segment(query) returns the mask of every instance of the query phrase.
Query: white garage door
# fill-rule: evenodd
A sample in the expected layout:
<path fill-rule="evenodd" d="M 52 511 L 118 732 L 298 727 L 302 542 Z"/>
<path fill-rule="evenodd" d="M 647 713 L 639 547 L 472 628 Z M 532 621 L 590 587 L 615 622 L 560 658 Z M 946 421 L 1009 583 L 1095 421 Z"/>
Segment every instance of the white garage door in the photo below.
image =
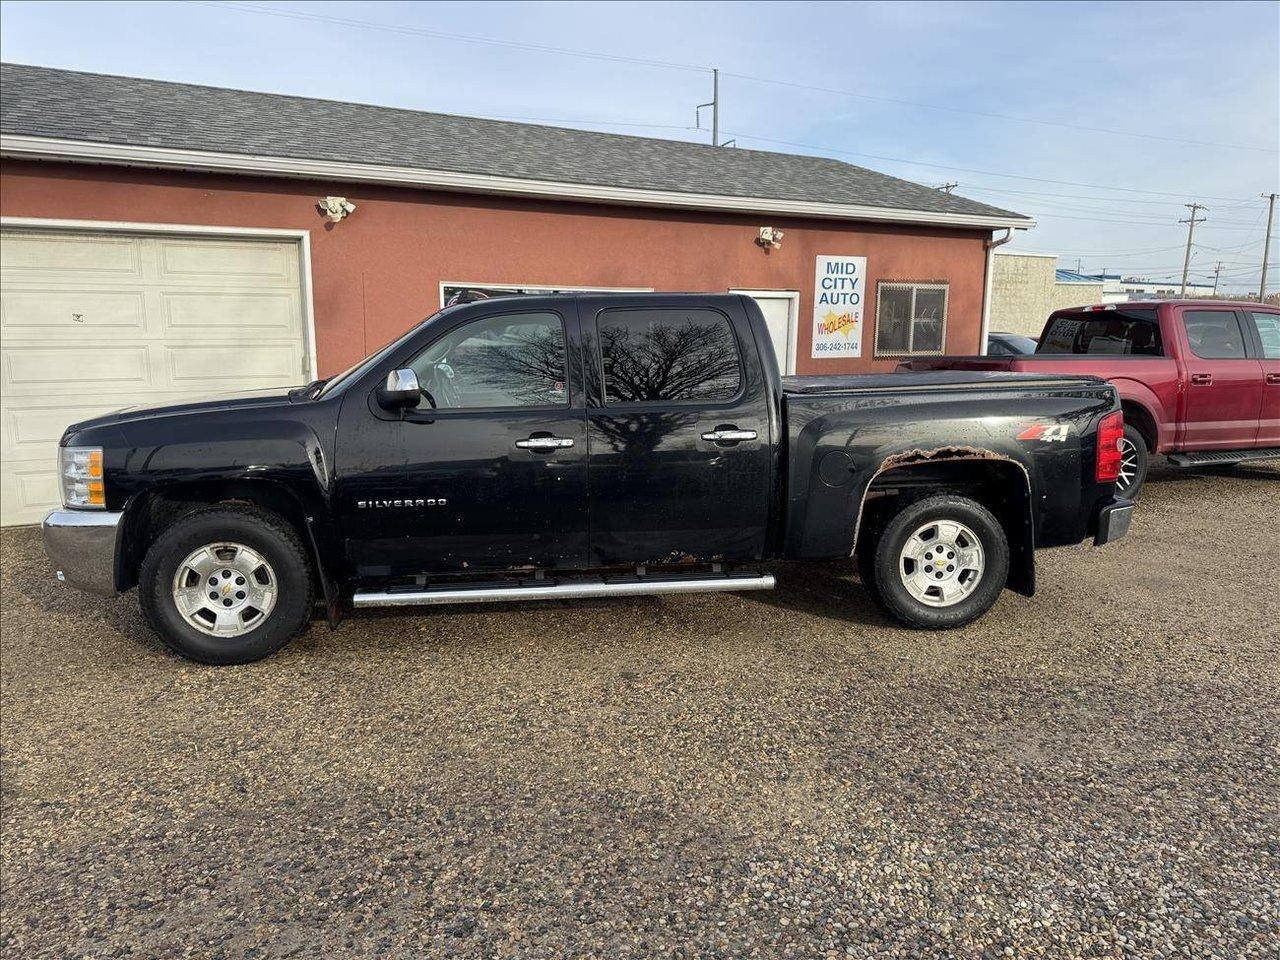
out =
<path fill-rule="evenodd" d="M 56 466 L 56 444 L 67 424 L 126 406 L 188 400 L 237 390 L 295 385 L 309 378 L 298 246 L 291 241 L 8 230 L 0 234 L 0 520 L 4 525 L 37 522 L 59 499 Z"/>

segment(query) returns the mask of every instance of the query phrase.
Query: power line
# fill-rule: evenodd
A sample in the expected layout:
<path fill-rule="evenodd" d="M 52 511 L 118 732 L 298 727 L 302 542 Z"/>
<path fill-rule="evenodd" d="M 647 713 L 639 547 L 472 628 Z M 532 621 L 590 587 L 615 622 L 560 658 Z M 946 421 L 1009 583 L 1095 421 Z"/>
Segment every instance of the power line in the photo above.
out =
<path fill-rule="evenodd" d="M 474 114 L 475 119 L 509 122 L 575 124 L 677 130 L 694 132 L 699 128 L 686 124 L 667 124 L 627 120 L 613 120 L 597 118 L 564 118 L 519 116 L 488 114 Z"/>
<path fill-rule="evenodd" d="M 1265 147 L 1188 139 L 1138 132 L 1095 127 L 1058 121 L 1008 115 L 868 94 L 770 78 L 725 72 L 725 76 L 737 79 L 872 101 L 955 113 L 1013 122 L 1028 123 L 1102 134 L 1115 135 L 1200 146 L 1218 147 L 1275 154 L 1280 151 Z"/>
<path fill-rule="evenodd" d="M 267 7 L 245 3 L 218 2 L 214 0 L 192 0 L 196 5 L 273 16 L 281 18 L 369 29 L 391 33 L 522 49 L 544 53 L 705 73 L 711 73 L 711 67 L 663 60 L 587 51 L 528 42 L 481 37 L 353 18 Z"/>
<path fill-rule="evenodd" d="M 714 69 L 704 65 L 583 50 L 522 41 L 518 41 L 433 30 L 361 19 L 217 0 L 192 0 L 198 5 L 283 18 L 361 28 L 399 34 L 528 50 L 542 53 L 710 74 Z M 1280 152 L 1267 147 L 1174 137 L 1150 133 L 1103 128 L 1048 119 L 1018 116 L 908 100 L 752 75 L 724 72 L 725 76 L 747 81 L 917 108 L 941 111 L 1009 122 L 1025 123 L 1088 132 L 1197 146 L 1232 149 L 1273 154 Z"/>
<path fill-rule="evenodd" d="M 711 67 L 650 58 L 642 58 L 540 44 L 425 29 L 362 19 L 266 7 L 254 4 L 195 0 L 201 5 L 291 19 L 363 28 L 399 34 L 524 49 L 543 53 L 698 72 L 711 72 Z M 747 81 L 917 108 L 955 113 L 1008 122 L 1028 123 L 1094 133 L 1192 145 L 1233 149 L 1274 154 L 1278 151 L 1266 147 L 1173 137 L 1162 135 L 1097 127 L 1040 118 L 1025 117 L 908 100 L 751 75 L 727 72 L 723 75 Z"/>
<path fill-rule="evenodd" d="M 363 28 L 399 34 L 490 45 L 603 61 L 635 64 L 663 68 L 717 74 L 712 68 L 699 65 L 573 49 L 544 44 L 484 37 L 293 10 L 286 10 L 245 3 L 233 3 L 220 0 L 193 0 L 200 5 L 225 10 L 259 14 L 288 19 Z M 1182 199 L 1182 195 L 1170 192 L 1078 182 L 949 166 L 908 159 L 860 153 L 743 134 L 737 136 L 758 141 L 924 167 L 1042 183 L 1049 183 L 1126 193 L 1138 193 Z M 1176 138 L 1086 127 L 1032 118 L 1022 118 L 875 96 L 741 74 L 725 74 L 739 79 L 814 90 L 829 93 L 1008 120 L 1041 124 L 1178 142 L 1274 152 L 1263 148 L 1199 141 L 1180 141 Z M 579 121 L 546 119 L 541 122 L 570 122 L 680 130 L 690 129 L 677 125 L 636 123 L 625 121 Z M 1232 203 L 1243 202 L 1238 198 L 1205 197 Z M 1059 213 L 1062 218 L 1073 219 Z M 1133 201 L 1152 203 L 1157 201 Z"/>
<path fill-rule="evenodd" d="M 1047 209 L 1049 214 L 1055 211 L 1077 212 L 1094 215 L 1146 217 L 1141 220 L 1132 220 L 1127 222 L 1162 225 L 1174 222 L 1172 215 L 1167 219 L 1155 219 L 1155 214 L 1143 211 L 1138 212 L 1108 207 L 1080 207 L 1057 203 L 1052 201 L 1036 201 L 1034 205 L 1038 216 L 1042 209 Z M 1253 230 L 1257 225 L 1257 221 L 1231 220 L 1215 219 L 1215 223 L 1246 227 Z M 966 194 L 999 193 L 999 191 L 989 191 L 979 188 L 972 188 L 961 191 Z"/>
<path fill-rule="evenodd" d="M 966 180 L 965 189 L 970 191 L 977 190 L 1022 196 L 1057 198 L 1075 200 L 1095 200 L 1112 203 L 1152 205 L 1171 208 L 1183 206 L 1176 200 L 1149 200 L 1136 198 L 1122 199 L 1075 193 L 1071 194 L 1028 190 L 1019 190 L 1004 186 L 995 187 Z M 1229 205 L 1228 209 L 1237 209 L 1247 203 L 1256 202 L 1256 198 L 1251 198 L 1238 204 Z"/>
<path fill-rule="evenodd" d="M 1048 183 L 1127 193 L 1139 193 L 1183 199 L 1187 194 L 1128 187 L 1118 187 L 1106 185 L 1037 177 L 946 165 L 895 157 L 854 152 L 831 147 L 757 136 L 749 133 L 726 131 L 738 138 L 811 150 L 817 150 L 835 154 L 945 170 L 1043 183 Z M 1201 195 L 1206 199 L 1232 202 L 1240 199 Z"/>

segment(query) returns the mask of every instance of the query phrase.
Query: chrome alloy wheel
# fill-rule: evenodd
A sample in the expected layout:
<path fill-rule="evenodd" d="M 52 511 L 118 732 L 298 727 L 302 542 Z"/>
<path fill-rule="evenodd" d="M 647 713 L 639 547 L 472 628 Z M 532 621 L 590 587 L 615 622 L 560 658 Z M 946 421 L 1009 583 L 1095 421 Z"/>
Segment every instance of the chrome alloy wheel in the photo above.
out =
<path fill-rule="evenodd" d="M 1134 444 L 1128 438 L 1121 438 L 1118 442 L 1118 448 L 1121 455 L 1117 484 L 1119 491 L 1125 491 L 1131 486 L 1137 474 L 1138 466 L 1138 452 Z"/>
<path fill-rule="evenodd" d="M 206 545 L 192 552 L 178 567 L 173 581 L 172 594 L 175 607 L 187 623 L 204 633 L 217 637 L 238 637 L 254 629 L 264 621 L 275 605 L 278 593 L 277 578 L 271 566 L 259 553 L 243 544 L 220 542 Z"/>
<path fill-rule="evenodd" d="M 960 602 L 972 594 L 982 577 L 985 567 L 984 552 L 979 538 L 966 525 L 950 520 L 934 520 L 918 528 L 907 541 L 900 554 L 899 571 L 902 582 L 913 598 L 931 607 L 948 607 Z"/>

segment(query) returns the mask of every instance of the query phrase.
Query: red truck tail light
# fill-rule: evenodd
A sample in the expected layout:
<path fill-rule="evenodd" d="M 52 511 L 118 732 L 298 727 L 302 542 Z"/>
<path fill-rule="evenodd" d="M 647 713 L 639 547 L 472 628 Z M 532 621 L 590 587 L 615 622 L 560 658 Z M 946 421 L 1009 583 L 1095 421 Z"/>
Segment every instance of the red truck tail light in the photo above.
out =
<path fill-rule="evenodd" d="M 1118 480 L 1122 458 L 1121 443 L 1124 431 L 1123 411 L 1117 410 L 1107 414 L 1101 419 L 1098 429 L 1095 478 L 1098 483 L 1110 483 Z"/>

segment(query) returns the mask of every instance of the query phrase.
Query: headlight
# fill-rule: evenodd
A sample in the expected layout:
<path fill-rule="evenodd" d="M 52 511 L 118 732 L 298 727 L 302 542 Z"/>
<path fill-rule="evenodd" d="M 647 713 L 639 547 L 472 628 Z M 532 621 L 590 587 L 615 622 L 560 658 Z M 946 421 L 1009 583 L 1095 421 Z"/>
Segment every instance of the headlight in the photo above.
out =
<path fill-rule="evenodd" d="M 59 473 L 61 481 L 63 506 L 70 508 L 82 508 L 105 509 L 105 498 L 102 448 L 76 447 L 62 447 L 59 451 Z"/>

